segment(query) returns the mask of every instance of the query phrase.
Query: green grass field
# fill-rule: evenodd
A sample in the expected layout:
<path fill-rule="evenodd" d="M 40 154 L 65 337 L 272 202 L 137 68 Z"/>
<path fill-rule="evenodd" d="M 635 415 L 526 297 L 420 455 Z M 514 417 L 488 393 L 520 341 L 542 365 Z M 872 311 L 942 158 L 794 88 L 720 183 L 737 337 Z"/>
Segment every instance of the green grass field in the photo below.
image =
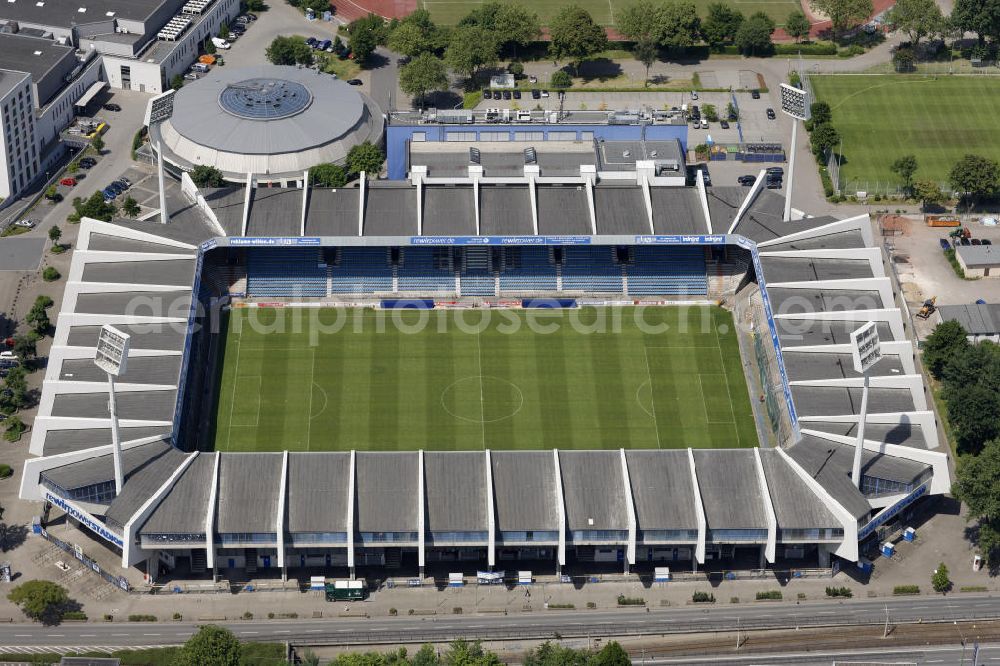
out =
<path fill-rule="evenodd" d="M 217 451 L 430 450 L 751 447 L 758 441 L 731 315 L 718 307 L 645 308 L 641 327 L 633 309 L 590 308 L 568 311 L 340 311 L 341 330 L 317 335 L 316 318 L 331 329 L 339 311 L 309 309 L 233 309 L 219 359 L 222 367 L 215 440 Z"/>
<path fill-rule="evenodd" d="M 888 169 L 894 160 L 906 154 L 915 154 L 919 167 L 916 178 L 946 182 L 950 169 L 959 158 L 968 153 L 997 157 L 1000 153 L 1000 80 L 990 77 L 954 77 L 935 79 L 914 75 L 822 75 L 810 77 L 817 98 L 829 102 L 833 111 L 833 123 L 843 139 L 842 183 L 848 193 L 858 189 L 875 189 L 875 182 L 898 184 L 899 179 Z M 851 182 L 859 182 L 859 187 L 850 186 Z"/>
<path fill-rule="evenodd" d="M 482 3 L 477 0 L 420 0 L 419 6 L 428 10 L 436 22 L 445 25 L 453 25 Z M 802 5 L 795 0 L 730 0 L 746 17 L 758 11 L 763 11 L 774 19 L 778 25 L 783 25 L 789 14 Z M 630 0 L 576 0 L 576 4 L 589 12 L 597 23 L 607 26 L 614 26 L 616 13 L 631 3 Z M 541 0 L 533 2 L 523 2 L 522 4 L 537 14 L 544 26 L 567 3 L 559 0 Z M 707 14 L 708 5 L 717 0 L 694 0 L 699 14 L 704 18 Z"/>

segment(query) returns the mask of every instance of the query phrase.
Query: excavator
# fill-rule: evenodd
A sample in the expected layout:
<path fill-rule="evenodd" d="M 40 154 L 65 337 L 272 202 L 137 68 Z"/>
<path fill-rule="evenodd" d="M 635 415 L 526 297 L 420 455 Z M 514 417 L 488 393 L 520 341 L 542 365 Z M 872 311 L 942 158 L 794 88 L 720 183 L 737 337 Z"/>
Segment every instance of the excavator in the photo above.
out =
<path fill-rule="evenodd" d="M 936 296 L 929 299 L 925 300 L 920 310 L 916 315 L 918 317 L 927 320 L 936 310 Z"/>

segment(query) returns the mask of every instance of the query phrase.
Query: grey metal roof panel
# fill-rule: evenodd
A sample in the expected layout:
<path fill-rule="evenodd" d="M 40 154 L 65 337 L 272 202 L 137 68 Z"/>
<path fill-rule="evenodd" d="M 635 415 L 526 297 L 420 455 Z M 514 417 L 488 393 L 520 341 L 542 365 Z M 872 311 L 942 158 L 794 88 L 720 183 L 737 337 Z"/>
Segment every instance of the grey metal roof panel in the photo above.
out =
<path fill-rule="evenodd" d="M 194 259 L 180 260 L 104 262 L 89 262 L 84 266 L 82 280 L 86 282 L 133 284 L 166 285 L 179 286 L 192 284 L 195 266 Z"/>
<path fill-rule="evenodd" d="M 524 235 L 533 233 L 533 220 L 529 190 L 527 186 L 517 185 L 482 185 L 480 189 L 480 214 L 481 234 L 486 235 Z"/>
<path fill-rule="evenodd" d="M 588 200 L 584 186 L 561 186 L 539 185 L 536 189 L 539 234 L 546 235 L 579 234 L 588 235 L 592 233 Z"/>
<path fill-rule="evenodd" d="M 859 521 L 871 512 L 871 507 L 859 489 L 855 487 L 850 477 L 851 467 L 853 463 L 853 448 L 839 445 L 807 434 L 797 443 L 788 449 L 787 453 L 841 505 Z"/>
<path fill-rule="evenodd" d="M 179 378 L 181 355 L 169 356 L 130 356 L 127 362 L 126 371 L 119 379 L 119 383 L 156 384 L 163 385 L 176 384 Z M 96 366 L 92 359 L 66 359 L 61 363 L 59 380 L 74 381 L 107 382 L 107 374 Z"/>
<path fill-rule="evenodd" d="M 697 529 L 696 509 L 693 483 L 687 450 L 626 450 L 632 496 L 636 512 L 638 530 Z"/>
<path fill-rule="evenodd" d="M 31 74 L 34 83 L 38 84 L 47 74 L 74 53 L 73 47 L 61 44 L 51 39 L 46 39 L 10 33 L 0 33 L 0 51 L 4 55 L 2 68 Z M 7 18 L 7 7 L 0 11 L 0 17 Z M 49 100 L 41 99 L 39 103 L 43 105 Z"/>
<path fill-rule="evenodd" d="M 163 390 L 161 391 L 120 391 L 116 393 L 117 415 L 121 420 L 171 421 L 176 403 L 176 390 Z M 54 398 L 51 413 L 53 417 L 83 418 L 110 418 L 107 392 L 58 394 Z"/>
<path fill-rule="evenodd" d="M 253 191 L 247 228 L 247 236 L 299 236 L 301 232 L 301 223 L 303 196 L 302 190 L 297 188 L 258 188 Z"/>
<path fill-rule="evenodd" d="M 242 235 L 242 221 L 245 204 L 246 190 L 245 186 L 230 186 L 216 189 L 204 188 L 199 190 L 220 223 L 228 235 L 235 236 Z"/>
<path fill-rule="evenodd" d="M 753 451 L 749 449 L 694 450 L 697 478 L 708 529 L 759 529 L 767 527 L 767 519 Z"/>
<path fill-rule="evenodd" d="M 218 236 L 217 230 L 205 216 L 197 205 L 180 195 L 173 196 L 168 193 L 167 202 L 171 223 L 165 225 L 156 220 L 143 220 L 128 218 L 113 218 L 111 224 L 172 240 L 193 245 L 197 245 L 206 240 Z"/>
<path fill-rule="evenodd" d="M 468 177 L 468 168 L 470 164 L 468 152 L 452 152 L 432 153 L 414 150 L 412 146 L 409 155 L 410 166 L 427 166 L 427 177 L 440 177 L 463 178 Z M 518 163 L 512 161 L 507 170 L 513 170 L 513 175 L 523 175 L 523 160 Z M 492 168 L 489 175 L 504 175 L 504 165 L 496 164 L 497 172 L 493 173 Z"/>
<path fill-rule="evenodd" d="M 365 198 L 364 229 L 365 236 L 408 236 L 417 235 L 417 197 L 415 189 L 408 187 L 370 186 Z"/>
<path fill-rule="evenodd" d="M 426 186 L 423 192 L 423 219 L 422 231 L 424 235 L 476 235 L 475 193 L 472 187 L 452 186 Z"/>
<path fill-rule="evenodd" d="M 805 218 L 788 222 L 783 221 L 785 197 L 771 190 L 762 190 L 754 200 L 736 228 L 735 233 L 742 235 L 759 243 L 822 226 L 834 221 L 834 218 L 824 217 Z"/>
<path fill-rule="evenodd" d="M 653 212 L 654 229 L 657 234 L 696 234 L 707 233 L 707 228 L 698 194 L 696 188 L 660 187 L 651 187 L 650 194 Z M 727 226 L 726 229 L 716 228 L 716 232 L 729 230 Z"/>
<path fill-rule="evenodd" d="M 865 429 L 865 439 L 892 444 L 924 449 L 929 448 L 921 426 L 917 424 L 907 423 L 892 424 L 872 423 L 867 423 Z M 840 422 L 819 422 L 811 421 L 801 423 L 802 428 L 852 437 L 857 437 L 857 424 Z"/>
<path fill-rule="evenodd" d="M 814 320 L 787 318 L 778 318 L 774 320 L 782 347 L 823 345 L 830 344 L 846 344 L 850 342 L 850 336 L 853 331 L 868 322 L 861 321 Z M 896 340 L 887 322 L 876 322 L 881 341 Z"/>
<path fill-rule="evenodd" d="M 1000 304 L 970 304 L 966 305 L 944 305 L 937 308 L 944 321 L 958 321 L 970 335 L 995 335 L 1000 332 Z"/>
<path fill-rule="evenodd" d="M 748 188 L 724 186 L 715 186 L 706 188 L 706 195 L 713 224 L 713 229 L 721 233 L 728 230 L 741 204 L 749 193 Z"/>
<path fill-rule="evenodd" d="M 804 386 L 796 385 L 791 387 L 793 399 L 797 411 L 800 416 L 825 416 L 859 414 L 863 390 L 860 386 L 850 388 L 822 386 Z M 916 411 L 909 388 L 869 388 L 868 412 L 872 414 Z"/>
<path fill-rule="evenodd" d="M 768 287 L 768 293 L 773 311 L 782 314 L 795 314 L 821 312 L 832 312 L 879 309 L 884 307 L 878 291 L 843 289 Z"/>
<path fill-rule="evenodd" d="M 71 463 L 42 472 L 42 477 L 64 490 L 73 490 L 90 486 L 115 479 L 113 456 L 110 453 Z M 122 464 L 126 482 L 133 474 L 169 451 L 174 451 L 173 447 L 166 441 L 157 441 L 125 449 L 122 453 Z"/>
<path fill-rule="evenodd" d="M 281 486 L 282 453 L 240 453 L 222 455 L 220 463 L 217 508 L 216 531 L 220 533 L 276 533 L 277 516 Z"/>
<path fill-rule="evenodd" d="M 126 324 L 116 324 L 115 327 L 125 333 L 130 335 L 130 349 L 177 351 L 182 350 L 184 345 L 186 324 L 151 323 L 130 325 Z M 70 328 L 66 345 L 95 348 L 102 326 L 77 325 Z"/>
<path fill-rule="evenodd" d="M 570 530 L 624 530 L 628 528 L 628 519 L 624 496 L 625 488 L 619 451 L 560 451 L 559 455 L 567 522 Z"/>
<path fill-rule="evenodd" d="M 152 459 L 146 464 L 134 469 L 127 478 L 122 490 L 111 503 L 105 515 L 106 519 L 113 524 L 124 526 L 136 512 L 169 478 L 177 469 L 188 455 L 170 446 L 162 455 Z"/>
<path fill-rule="evenodd" d="M 204 534 L 206 526 L 216 455 L 209 453 L 199 453 L 166 494 L 140 529 L 140 534 Z"/>
<path fill-rule="evenodd" d="M 53 25 L 64 27 L 70 27 L 82 22 L 80 16 L 89 16 L 93 20 L 105 20 L 107 11 L 113 12 L 116 18 L 142 21 L 147 19 L 163 2 L 163 0 L 97 0 L 87 3 L 88 14 L 80 15 L 77 11 L 81 4 L 72 0 L 51 0 L 40 6 L 33 2 L 5 3 L 0 18 L 44 26 Z"/>
<path fill-rule="evenodd" d="M 414 452 L 356 452 L 356 529 L 360 532 L 413 532 L 418 530 L 418 485 L 419 463 L 418 454 Z"/>
<path fill-rule="evenodd" d="M 448 452 L 425 452 L 424 457 L 426 516 L 426 527 L 429 532 L 474 531 L 486 531 L 488 527 L 486 488 L 486 453 L 479 451 Z"/>
<path fill-rule="evenodd" d="M 787 242 L 771 244 L 760 249 L 764 251 L 780 251 L 803 250 L 832 249 L 854 249 L 867 247 L 860 230 L 850 230 L 815 236 Z"/>
<path fill-rule="evenodd" d="M 824 258 L 782 257 L 762 256 L 760 259 L 766 280 L 770 284 L 785 282 L 871 278 L 874 277 L 868 260 L 855 260 Z"/>
<path fill-rule="evenodd" d="M 89 428 L 87 429 L 57 430 L 50 430 L 46 432 L 43 448 L 43 455 L 48 456 L 77 451 L 112 444 L 110 428 Z M 120 427 L 120 436 L 123 443 L 154 436 L 168 436 L 172 429 L 168 426 L 152 426 L 148 427 Z"/>
<path fill-rule="evenodd" d="M 352 507 L 349 494 L 350 466 L 350 453 L 344 452 L 324 453 L 290 453 L 288 467 L 287 530 L 294 533 L 309 532 L 327 533 L 347 531 L 348 513 Z"/>
<path fill-rule="evenodd" d="M 541 149 L 536 145 L 537 162 L 542 176 L 564 176 L 571 177 L 580 175 L 580 167 L 584 165 L 595 165 L 597 161 L 593 151 L 581 152 L 572 152 L 550 151 Z"/>
<path fill-rule="evenodd" d="M 114 292 L 84 293 L 78 295 L 75 309 L 75 313 L 98 314 L 129 314 L 137 316 L 156 316 L 160 317 L 175 316 L 187 316 L 193 292 L 189 289 L 185 291 Z"/>
<path fill-rule="evenodd" d="M 785 459 L 776 450 L 760 448 L 759 451 L 776 520 L 778 529 L 807 529 L 840 527 L 840 523 L 836 518 Z"/>
<path fill-rule="evenodd" d="M 172 254 L 192 254 L 193 250 L 158 243 L 121 237 L 99 233 L 91 233 L 87 250 L 98 251 L 137 253 Z"/>
<path fill-rule="evenodd" d="M 955 248 L 957 253 L 962 259 L 966 266 L 971 267 L 983 267 L 996 266 L 1000 261 L 1000 248 L 996 248 L 992 245 L 960 245 Z"/>
<path fill-rule="evenodd" d="M 797 381 L 849 378 L 861 377 L 853 368 L 853 359 L 851 354 L 785 351 L 783 355 L 786 370 L 790 380 Z M 891 376 L 904 374 L 903 368 L 898 355 L 884 355 L 879 363 L 869 371 L 870 376 Z"/>
<path fill-rule="evenodd" d="M 649 224 L 642 189 L 634 185 L 626 186 L 606 186 L 594 188 L 594 202 L 598 234 L 649 234 Z"/>
<path fill-rule="evenodd" d="M 306 235 L 327 236 L 357 236 L 360 189 L 356 188 L 340 188 L 336 189 L 320 188 L 313 188 L 310 193 L 307 211 L 306 226 Z"/>
<path fill-rule="evenodd" d="M 529 531 L 554 531 L 558 529 L 559 517 L 554 461 L 552 451 L 491 451 L 491 456 L 497 529 L 502 532 Z"/>

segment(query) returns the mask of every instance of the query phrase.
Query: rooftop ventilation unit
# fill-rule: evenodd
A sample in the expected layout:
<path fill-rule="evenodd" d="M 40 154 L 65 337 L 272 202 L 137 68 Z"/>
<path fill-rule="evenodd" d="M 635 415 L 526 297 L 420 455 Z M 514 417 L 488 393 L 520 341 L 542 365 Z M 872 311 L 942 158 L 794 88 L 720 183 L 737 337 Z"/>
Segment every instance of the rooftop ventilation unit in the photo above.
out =
<path fill-rule="evenodd" d="M 181 15 L 172 17 L 168 23 L 157 34 L 158 39 L 166 41 L 176 41 L 186 30 L 190 26 L 192 22 L 190 18 Z"/>
<path fill-rule="evenodd" d="M 181 10 L 181 14 L 196 15 L 200 15 L 211 5 L 214 0 L 188 0 L 183 6 Z"/>

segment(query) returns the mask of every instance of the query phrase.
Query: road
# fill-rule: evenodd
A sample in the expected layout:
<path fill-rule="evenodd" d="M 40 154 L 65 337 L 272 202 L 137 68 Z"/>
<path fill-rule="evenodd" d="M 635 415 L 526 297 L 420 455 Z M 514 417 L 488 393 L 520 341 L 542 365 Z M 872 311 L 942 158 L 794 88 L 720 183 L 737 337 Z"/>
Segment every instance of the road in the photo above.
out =
<path fill-rule="evenodd" d="M 362 618 L 312 619 L 226 623 L 240 638 L 256 641 L 291 641 L 298 644 L 366 645 L 384 643 L 406 643 L 450 640 L 457 637 L 485 640 L 547 638 L 559 633 L 562 637 L 652 635 L 733 630 L 738 623 L 743 630 L 798 629 L 827 626 L 881 626 L 886 620 L 886 609 L 891 623 L 974 621 L 1000 618 L 1000 597 L 964 596 L 897 598 L 875 601 L 863 600 L 835 602 L 716 604 L 709 608 L 693 606 L 647 610 L 571 611 L 543 612 L 544 622 L 534 613 Z M 97 623 L 70 623 L 43 629 L 39 625 L 19 624 L 0 625 L 0 646 L 113 646 L 179 644 L 195 631 L 199 623 L 172 622 L 155 624 Z M 353 605 L 355 613 L 364 606 Z M 331 606 L 331 613 L 340 610 Z"/>
<path fill-rule="evenodd" d="M 859 650 L 749 654 L 742 656 L 683 657 L 634 659 L 634 664 L 644 664 L 650 666 L 680 664 L 688 665 L 711 664 L 715 666 L 747 666 L 765 664 L 769 666 L 787 665 L 804 666 L 829 666 L 834 663 L 873 664 L 892 664 L 901 666 L 911 664 L 946 664 L 952 666 L 973 665 L 973 645 L 959 645 L 906 649 L 892 648 Z M 1000 644 L 981 645 L 976 663 L 980 665 L 1000 663 Z"/>

